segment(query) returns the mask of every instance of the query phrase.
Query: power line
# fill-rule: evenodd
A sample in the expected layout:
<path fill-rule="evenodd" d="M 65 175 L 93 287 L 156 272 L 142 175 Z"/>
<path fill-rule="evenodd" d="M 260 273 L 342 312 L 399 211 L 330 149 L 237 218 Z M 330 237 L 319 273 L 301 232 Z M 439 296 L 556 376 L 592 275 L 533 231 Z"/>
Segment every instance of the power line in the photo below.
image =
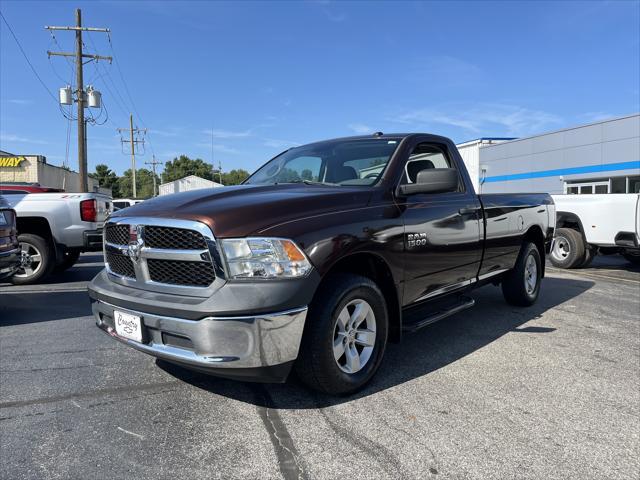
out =
<path fill-rule="evenodd" d="M 129 109 L 126 108 L 126 103 L 124 100 L 111 76 L 110 72 L 99 63 L 101 62 L 96 62 L 94 66 L 96 69 L 96 71 L 99 71 L 101 66 L 103 68 L 104 74 L 100 75 L 100 79 L 104 79 L 104 85 L 107 89 L 113 98 L 125 118 L 130 114 L 127 113 Z M 97 51 L 97 47 L 91 35 L 89 33 L 88 37 L 94 49 Z M 116 93 L 114 93 L 109 86 L 107 80 L 110 80 Z"/>
<path fill-rule="evenodd" d="M 0 11 L 0 16 L 8 28 L 16 43 L 23 56 L 34 74 L 40 83 L 45 89 L 54 101 L 58 105 L 58 100 L 54 94 L 44 82 L 30 61 L 18 39 L 10 25 L 2 13 Z"/>
<path fill-rule="evenodd" d="M 107 36 L 111 51 L 112 56 L 115 61 L 116 67 L 128 97 L 135 113 L 143 127 L 148 131 L 147 126 L 140 114 L 131 95 L 126 82 L 119 63 L 118 57 L 115 53 L 110 33 Z M 148 138 L 148 142 L 151 149 L 153 155 L 155 155 L 152 143 Z"/>

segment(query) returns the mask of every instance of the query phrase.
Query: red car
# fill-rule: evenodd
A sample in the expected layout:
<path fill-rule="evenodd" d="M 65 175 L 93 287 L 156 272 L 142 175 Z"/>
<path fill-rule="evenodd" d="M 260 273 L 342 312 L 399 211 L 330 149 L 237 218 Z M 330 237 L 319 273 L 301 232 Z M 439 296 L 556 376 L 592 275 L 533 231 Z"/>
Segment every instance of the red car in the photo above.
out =
<path fill-rule="evenodd" d="M 64 190 L 50 187 L 44 187 L 37 183 L 0 183 L 0 193 L 5 195 L 12 194 L 44 193 L 57 193 L 64 192 Z"/>

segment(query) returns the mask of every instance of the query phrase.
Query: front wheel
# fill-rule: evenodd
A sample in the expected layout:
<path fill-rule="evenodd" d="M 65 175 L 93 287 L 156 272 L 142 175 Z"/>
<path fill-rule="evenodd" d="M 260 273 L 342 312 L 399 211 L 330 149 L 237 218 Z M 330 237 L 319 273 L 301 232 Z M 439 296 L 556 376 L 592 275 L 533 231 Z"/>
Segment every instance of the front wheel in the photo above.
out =
<path fill-rule="evenodd" d="M 505 275 L 502 281 L 502 289 L 505 300 L 510 304 L 520 306 L 529 306 L 535 303 L 539 295 L 542 272 L 542 265 L 540 253 L 534 243 L 527 242 L 522 247 L 514 268 Z"/>
<path fill-rule="evenodd" d="M 320 288 L 310 308 L 296 366 L 296 374 L 306 385 L 316 390 L 335 395 L 343 395 L 353 393 L 366 385 L 377 371 L 383 357 L 387 341 L 388 317 L 385 299 L 377 285 L 368 278 L 350 274 L 339 274 L 327 279 Z"/>

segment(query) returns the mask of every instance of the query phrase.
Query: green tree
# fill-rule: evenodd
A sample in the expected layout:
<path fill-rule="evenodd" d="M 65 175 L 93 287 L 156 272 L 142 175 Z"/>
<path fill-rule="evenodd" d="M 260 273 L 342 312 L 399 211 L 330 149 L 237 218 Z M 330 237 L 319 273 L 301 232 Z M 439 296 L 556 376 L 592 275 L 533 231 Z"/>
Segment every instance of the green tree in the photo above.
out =
<path fill-rule="evenodd" d="M 185 155 L 181 155 L 166 163 L 164 168 L 163 179 L 164 182 L 169 182 L 183 178 L 190 175 L 195 175 L 208 180 L 213 180 L 213 168 L 211 164 L 209 164 L 198 158 L 192 159 Z"/>
<path fill-rule="evenodd" d="M 245 179 L 249 177 L 249 172 L 243 169 L 234 169 L 230 171 L 222 174 L 222 184 L 226 186 L 235 185 L 242 183 Z M 219 181 L 219 177 L 216 173 L 215 181 Z"/>
<path fill-rule="evenodd" d="M 111 189 L 113 198 L 120 198 L 119 184 L 118 181 L 119 179 L 116 173 L 111 170 L 107 165 L 103 164 L 98 164 L 95 169 L 95 173 L 90 174 L 91 177 L 98 181 L 98 186 Z"/>
<path fill-rule="evenodd" d="M 136 180 L 137 198 L 147 199 L 153 196 L 153 172 L 147 169 L 136 169 Z M 120 195 L 124 198 L 128 198 L 133 196 L 132 183 L 132 176 L 131 169 L 129 169 L 124 172 L 123 176 L 119 178 L 118 182 Z M 158 185 L 161 181 L 156 174 L 156 181 Z"/>

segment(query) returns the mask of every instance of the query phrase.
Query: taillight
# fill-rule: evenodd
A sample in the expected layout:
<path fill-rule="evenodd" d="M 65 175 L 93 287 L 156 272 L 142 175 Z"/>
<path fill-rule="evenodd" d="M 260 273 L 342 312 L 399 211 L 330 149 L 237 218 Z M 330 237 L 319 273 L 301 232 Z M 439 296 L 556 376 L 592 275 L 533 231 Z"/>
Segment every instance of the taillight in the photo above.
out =
<path fill-rule="evenodd" d="M 88 200 L 84 200 L 80 202 L 80 213 L 82 221 L 93 222 L 97 222 L 97 203 L 96 199 L 90 199 Z"/>

